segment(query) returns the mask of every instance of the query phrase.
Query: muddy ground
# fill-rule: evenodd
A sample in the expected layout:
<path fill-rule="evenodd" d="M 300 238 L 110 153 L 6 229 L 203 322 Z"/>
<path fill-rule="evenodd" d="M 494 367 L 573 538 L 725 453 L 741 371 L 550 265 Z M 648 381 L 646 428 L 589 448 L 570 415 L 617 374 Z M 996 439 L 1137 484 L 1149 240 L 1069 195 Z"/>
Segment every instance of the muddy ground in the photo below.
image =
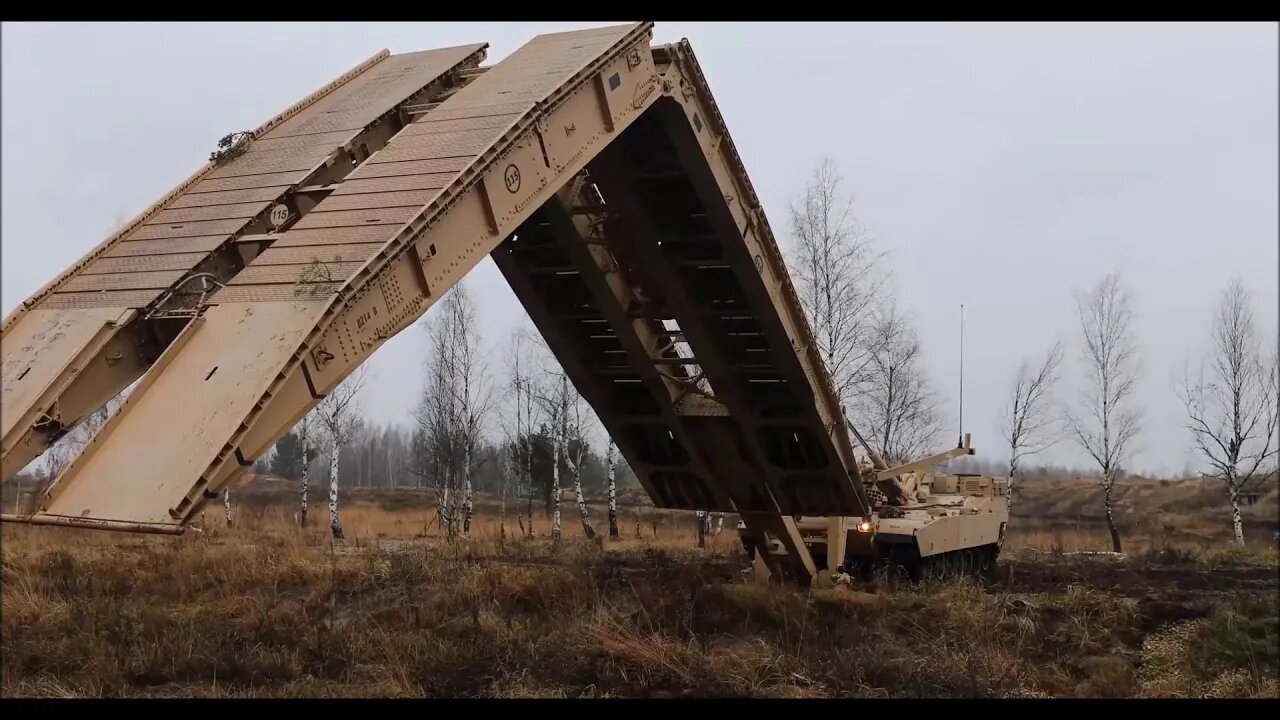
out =
<path fill-rule="evenodd" d="M 0 693 L 6 696 L 129 697 L 1212 697 L 1277 698 L 1280 663 L 1280 564 L 1273 548 L 1235 549 L 1225 543 L 1180 546 L 1130 535 L 1139 551 L 1124 557 L 1061 553 L 1062 540 L 1097 549 L 1106 537 L 1068 528 L 1024 537 L 1001 559 L 994 584 L 955 582 L 913 585 L 880 579 L 847 587 L 804 589 L 753 584 L 731 524 L 698 550 L 693 524 L 676 515 L 624 513 L 623 539 L 608 552 L 586 538 L 570 507 L 561 544 L 551 542 L 544 518 L 536 518 L 536 540 L 515 539 L 511 516 L 478 515 L 471 540 L 442 539 L 428 509 L 349 505 L 343 511 L 346 541 L 332 541 L 323 510 L 307 529 L 299 529 L 289 507 L 236 503 L 234 526 L 227 527 L 214 507 L 198 531 L 181 538 L 145 537 L 5 525 L 0 528 Z M 603 513 L 593 509 L 594 523 L 603 531 Z"/>

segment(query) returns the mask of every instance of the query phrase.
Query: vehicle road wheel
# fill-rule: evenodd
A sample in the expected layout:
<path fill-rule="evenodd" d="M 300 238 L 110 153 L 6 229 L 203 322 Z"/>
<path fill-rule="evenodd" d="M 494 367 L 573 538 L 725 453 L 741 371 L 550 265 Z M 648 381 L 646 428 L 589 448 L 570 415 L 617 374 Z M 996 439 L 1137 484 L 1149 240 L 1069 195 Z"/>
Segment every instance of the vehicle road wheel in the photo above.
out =
<path fill-rule="evenodd" d="M 978 577 L 984 584 L 993 584 L 996 580 L 996 553 L 994 548 L 981 548 L 977 552 L 977 557 L 978 561 L 977 572 Z"/>

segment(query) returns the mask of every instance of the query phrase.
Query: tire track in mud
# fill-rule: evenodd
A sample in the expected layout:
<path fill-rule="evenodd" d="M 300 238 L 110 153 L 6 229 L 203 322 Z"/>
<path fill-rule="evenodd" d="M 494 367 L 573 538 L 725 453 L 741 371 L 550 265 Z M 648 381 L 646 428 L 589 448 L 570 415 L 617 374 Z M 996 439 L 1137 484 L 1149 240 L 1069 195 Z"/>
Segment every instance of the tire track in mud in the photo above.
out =
<path fill-rule="evenodd" d="M 1148 631 L 1171 623 L 1209 617 L 1216 606 L 1235 598 L 1247 595 L 1258 595 L 1280 601 L 1280 568 L 1264 566 L 1232 566 L 1212 567 L 1193 562 L 1163 564 L 1125 559 L 1029 560 L 1016 559 L 1002 562 L 998 586 L 1002 590 L 1020 593 L 1062 593 L 1071 585 L 1082 585 L 1136 601 L 1143 629 Z"/>

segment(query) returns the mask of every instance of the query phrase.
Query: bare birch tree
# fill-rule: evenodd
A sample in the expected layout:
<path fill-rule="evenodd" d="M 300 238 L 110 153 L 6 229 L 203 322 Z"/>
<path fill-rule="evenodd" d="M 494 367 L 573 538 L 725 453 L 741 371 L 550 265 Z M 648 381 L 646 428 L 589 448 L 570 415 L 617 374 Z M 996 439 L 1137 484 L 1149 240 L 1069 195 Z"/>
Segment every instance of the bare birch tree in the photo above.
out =
<path fill-rule="evenodd" d="M 557 362 L 550 350 L 540 338 L 531 337 L 533 347 L 540 358 L 544 382 L 533 389 L 533 395 L 541 406 L 551 431 L 552 449 L 551 475 L 552 479 L 552 538 L 559 541 L 561 535 L 561 514 L 560 505 L 562 494 L 560 467 L 562 463 L 572 476 L 579 512 L 585 535 L 591 539 L 597 534 L 589 519 L 588 508 L 582 488 L 582 466 L 587 454 L 590 430 L 594 425 L 594 414 Z"/>
<path fill-rule="evenodd" d="M 516 497 L 518 505 L 521 498 L 525 499 L 524 516 L 517 508 L 517 521 L 525 538 L 533 538 L 532 512 L 533 502 L 532 471 L 532 437 L 535 421 L 535 409 L 529 352 L 531 345 L 535 344 L 526 328 L 518 328 L 511 336 L 506 359 L 507 367 L 509 412 L 505 413 L 504 428 L 508 435 L 510 465 L 516 478 Z M 511 423 L 514 427 L 513 434 L 506 423 Z"/>
<path fill-rule="evenodd" d="M 1223 291 L 1212 329 L 1212 346 L 1207 379 L 1202 361 L 1197 380 L 1185 379 L 1181 391 L 1189 419 L 1187 426 L 1192 435 L 1195 448 L 1211 469 L 1208 474 L 1223 480 L 1231 507 L 1233 532 L 1236 543 L 1244 545 L 1240 499 L 1242 493 L 1256 488 L 1275 469 L 1270 461 L 1277 456 L 1277 368 L 1275 344 L 1269 358 L 1262 350 L 1254 321 L 1251 295 L 1236 279 Z"/>
<path fill-rule="evenodd" d="M 842 179 L 833 161 L 828 158 L 821 161 L 815 170 L 799 202 L 791 206 L 791 227 L 794 238 L 790 262 L 803 309 L 813 329 L 820 351 L 843 404 L 850 404 L 874 377 L 872 362 L 877 346 L 886 339 L 876 331 L 878 307 L 887 277 L 881 262 L 885 254 L 877 251 L 868 230 L 852 215 L 852 199 L 843 196 Z"/>
<path fill-rule="evenodd" d="M 425 324 L 431 341 L 426 363 L 427 377 L 416 416 L 419 429 L 419 452 L 426 457 L 420 458 L 420 471 L 435 490 L 437 498 L 437 516 L 448 537 L 453 539 L 458 529 L 454 507 L 454 490 L 456 478 L 458 412 L 452 374 L 453 359 L 448 330 L 441 327 L 442 322 L 434 316 Z"/>
<path fill-rule="evenodd" d="M 563 433 L 566 463 L 572 476 L 576 501 L 585 535 L 589 539 L 595 538 L 596 532 L 589 519 L 588 507 L 582 485 L 582 465 L 587 452 L 588 445 L 586 437 L 584 403 L 576 391 L 571 389 L 567 375 L 561 375 L 562 394 L 565 408 L 564 419 L 569 425 Z"/>
<path fill-rule="evenodd" d="M 427 324 L 431 347 L 428 363 L 428 380 L 418 415 L 419 426 L 424 430 L 437 485 L 440 517 L 450 537 L 469 534 L 474 512 L 473 499 L 473 479 L 484 429 L 484 420 L 491 403 L 491 395 L 483 352 L 483 341 L 478 328 L 475 305 L 464 283 L 460 283 L 451 289 L 441 302 L 439 310 Z"/>
<path fill-rule="evenodd" d="M 552 434 L 552 484 L 551 491 L 553 503 L 552 526 L 552 540 L 558 542 L 562 536 L 561 513 L 561 504 L 562 494 L 559 469 L 561 461 L 563 431 L 559 429 L 561 421 L 557 420 L 556 427 Z"/>
<path fill-rule="evenodd" d="M 365 384 L 367 375 L 365 366 L 361 366 L 329 392 L 316 408 L 317 419 L 324 428 L 330 443 L 329 512 L 332 537 L 338 540 L 344 539 L 338 513 L 338 484 L 341 449 L 350 439 L 360 420 L 360 410 L 358 396 Z"/>
<path fill-rule="evenodd" d="M 1058 378 L 1058 370 L 1062 357 L 1062 345 L 1056 342 L 1037 365 L 1025 360 L 1021 363 L 1001 418 L 1004 437 L 1009 442 L 1010 453 L 1006 502 L 1011 512 L 1019 465 L 1022 460 L 1046 450 L 1057 442 L 1057 418 L 1053 410 L 1053 390 Z"/>
<path fill-rule="evenodd" d="M 924 454 L 931 450 L 940 433 L 937 396 L 922 367 L 921 347 L 917 334 L 891 299 L 875 329 L 877 338 L 868 363 L 867 383 L 865 389 L 851 406 L 851 414 L 858 426 L 866 429 L 867 440 L 891 464 L 903 462 Z"/>
<path fill-rule="evenodd" d="M 474 512 L 473 497 L 473 478 L 479 445 L 483 438 L 484 417 L 490 407 L 491 395 L 483 352 L 483 340 L 479 332 L 475 306 L 466 288 L 461 283 L 450 292 L 451 300 L 445 303 L 453 340 L 456 345 L 453 356 L 455 360 L 453 371 L 455 379 L 453 387 L 456 392 L 462 457 L 460 467 L 463 482 L 464 504 L 463 535 L 469 535 Z"/>
<path fill-rule="evenodd" d="M 1132 445 L 1140 431 L 1141 411 L 1130 402 L 1136 389 L 1139 365 L 1132 325 L 1134 315 L 1129 292 L 1123 285 L 1117 272 L 1108 274 L 1087 293 L 1075 292 L 1075 298 L 1082 335 L 1082 352 L 1085 368 L 1086 383 L 1079 399 L 1079 407 L 1067 415 L 1068 423 L 1077 442 L 1093 459 L 1101 471 L 1104 494 L 1104 509 L 1114 552 L 1122 552 L 1121 541 L 1114 519 L 1114 495 L 1115 483 L 1132 450 Z"/>
<path fill-rule="evenodd" d="M 582 489 L 581 478 L 581 466 L 586 450 L 585 415 L 582 400 L 564 372 L 546 370 L 547 383 L 534 394 L 543 406 L 545 415 L 549 418 L 552 438 L 552 536 L 555 541 L 561 538 L 561 512 L 562 486 L 560 468 L 562 463 L 570 473 L 574 487 L 575 496 L 585 534 L 589 538 L 593 538 L 596 533 L 589 519 L 588 509 Z"/>

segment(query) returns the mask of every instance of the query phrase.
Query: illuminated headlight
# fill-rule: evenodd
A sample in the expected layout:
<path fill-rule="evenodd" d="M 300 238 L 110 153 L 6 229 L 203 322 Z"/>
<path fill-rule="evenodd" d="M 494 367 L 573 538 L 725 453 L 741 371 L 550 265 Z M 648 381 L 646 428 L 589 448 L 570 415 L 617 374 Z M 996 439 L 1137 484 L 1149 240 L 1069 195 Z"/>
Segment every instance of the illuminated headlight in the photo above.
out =
<path fill-rule="evenodd" d="M 857 524 L 856 528 L 858 532 L 867 533 L 871 532 L 873 527 L 872 523 L 864 521 Z"/>

